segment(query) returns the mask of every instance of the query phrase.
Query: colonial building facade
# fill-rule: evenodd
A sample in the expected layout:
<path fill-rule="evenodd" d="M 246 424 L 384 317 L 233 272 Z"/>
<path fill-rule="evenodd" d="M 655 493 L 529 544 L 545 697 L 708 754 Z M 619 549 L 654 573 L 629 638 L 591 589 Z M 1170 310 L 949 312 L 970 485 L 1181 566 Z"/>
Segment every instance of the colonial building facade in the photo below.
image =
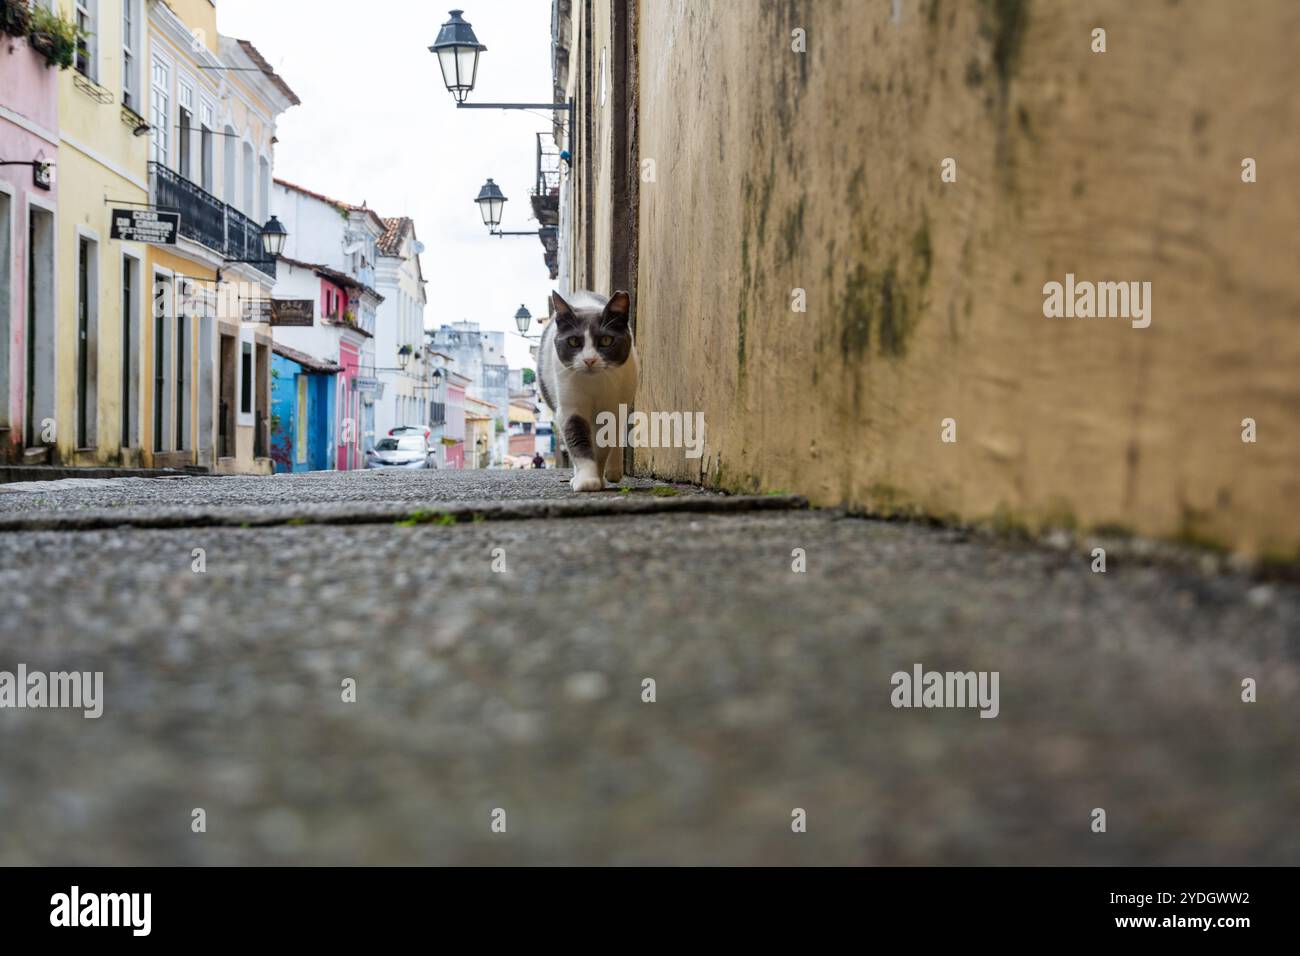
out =
<path fill-rule="evenodd" d="M 49 56 L 37 49 L 27 31 L 30 23 L 17 9 L 5 18 L 0 40 L 7 48 L 0 56 L 0 91 L 0 170 L 0 462 L 18 464 L 48 461 L 56 433 L 55 386 L 56 252 L 58 180 L 57 172 L 60 155 L 59 117 L 60 72 L 51 68 Z"/>
<path fill-rule="evenodd" d="M 426 382 L 428 361 L 424 348 L 424 315 L 427 299 L 420 255 L 424 248 L 417 238 L 413 221 L 406 217 L 384 219 L 386 229 L 377 244 L 376 289 L 384 297 L 378 317 L 375 341 L 375 352 L 378 364 L 376 376 L 385 387 L 375 403 L 375 431 L 381 436 L 396 426 L 429 424 L 430 387 Z"/>

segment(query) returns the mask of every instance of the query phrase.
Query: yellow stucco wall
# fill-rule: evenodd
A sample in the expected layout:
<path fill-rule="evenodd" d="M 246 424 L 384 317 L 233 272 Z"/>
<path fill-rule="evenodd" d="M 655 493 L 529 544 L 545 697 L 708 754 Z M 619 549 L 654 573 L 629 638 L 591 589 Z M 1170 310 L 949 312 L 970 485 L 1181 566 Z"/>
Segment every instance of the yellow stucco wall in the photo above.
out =
<path fill-rule="evenodd" d="M 219 38 L 217 26 L 217 10 L 212 0 L 162 0 L 190 29 L 195 37 L 213 54 L 219 54 Z"/>
<path fill-rule="evenodd" d="M 265 473 L 272 469 L 270 458 L 255 458 L 255 426 L 240 423 L 238 415 L 232 427 L 229 455 L 220 457 L 221 335 L 236 338 L 235 370 L 229 372 L 237 381 L 241 330 L 241 297 L 270 298 L 272 285 L 254 269 L 228 264 L 217 301 L 219 313 L 208 324 L 193 315 L 185 320 L 191 347 L 187 371 L 191 419 L 186 454 L 145 455 L 155 464 L 193 463 L 227 473 Z M 221 200 L 262 222 L 262 210 L 246 209 L 242 149 L 245 139 L 253 146 L 255 177 L 258 157 L 271 157 L 273 128 L 244 98 L 271 112 L 259 93 L 238 72 L 219 72 L 200 69 L 199 57 L 190 45 L 174 40 L 157 11 L 150 23 L 150 45 L 169 65 L 171 112 L 175 119 L 182 81 L 195 89 L 195 123 L 200 122 L 203 102 L 214 106 L 213 120 L 218 134 L 225 133 L 227 124 L 237 132 L 236 138 L 217 134 L 213 143 L 212 193 Z M 215 274 L 221 255 L 183 239 L 176 247 L 149 247 L 150 276 L 155 266 L 181 276 L 202 279 L 200 286 L 216 295 Z M 215 8 L 209 0 L 171 0 L 166 4 L 209 52 L 221 55 Z M 204 396 L 201 337 L 206 331 L 211 337 L 211 395 Z M 260 325 L 246 333 L 255 345 L 269 345 L 270 336 Z M 235 183 L 226 182 L 226 150 L 234 151 Z M 167 163 L 174 169 L 179 168 L 178 138 L 174 134 Z M 269 363 L 256 369 L 256 379 L 269 389 Z M 204 429 L 202 410 L 206 404 L 212 409 L 211 428 Z M 150 375 L 148 421 L 152 429 L 152 379 Z M 189 174 L 193 180 L 202 178 L 197 162 Z M 178 278 L 172 293 L 179 298 L 182 284 Z M 152 363 L 153 336 L 146 346 Z M 258 202 L 258 190 L 254 184 L 254 203 Z"/>
<path fill-rule="evenodd" d="M 135 463 L 136 452 L 123 453 L 121 432 L 122 302 L 122 254 L 124 245 L 144 257 L 143 246 L 109 239 L 112 201 L 143 203 L 148 202 L 146 168 L 147 138 L 135 137 L 121 117 L 121 0 L 100 0 L 97 36 L 96 83 L 113 96 L 113 103 L 100 103 L 74 82 L 75 70 L 62 71 L 59 78 L 60 147 L 56 269 L 56 459 L 80 465 Z M 78 451 L 76 434 L 79 279 L 79 236 L 84 234 L 98 242 L 98 293 L 96 297 L 97 343 L 93 350 L 96 385 L 97 422 L 94 451 Z M 63 14 L 71 19 L 71 0 L 59 0 Z"/>
<path fill-rule="evenodd" d="M 1287 559 L 1300 557 L 1300 270 L 1295 259 L 1300 221 L 1300 105 L 1294 82 L 1300 6 L 1286 0 L 1233 4 L 985 2 L 786 2 L 697 0 L 688 4 L 640 3 L 640 155 L 656 162 L 656 180 L 641 183 L 637 345 L 643 362 L 639 408 L 705 411 L 709 441 L 699 462 L 675 450 L 640 451 L 638 467 L 737 490 L 781 489 L 808 494 L 815 502 L 1022 527 L 1106 527 Z M 1069 273 L 1081 280 L 1152 282 L 1152 324 L 1141 330 L 1120 319 L 1046 319 L 1043 287 Z M 1259 182 L 1242 183 L 1244 157 L 1258 160 Z M 1257 421 L 1258 442 L 1242 443 L 1242 419 Z M 941 161 L 956 159 L 957 182 L 941 182 Z M 1095 27 L 1107 30 L 1107 53 L 1090 50 Z M 944 418 L 957 420 L 957 442 L 940 441 Z M 806 30 L 806 53 L 791 50 L 794 29 Z M 791 310 L 796 289 L 806 293 L 806 312 Z"/>
<path fill-rule="evenodd" d="M 191 412 L 187 454 L 183 455 L 185 464 L 197 464 L 211 467 L 215 462 L 200 459 L 200 448 L 215 448 L 215 437 L 200 435 L 201 365 L 200 336 L 204 327 L 197 315 L 192 314 L 184 318 L 187 340 L 190 344 L 185 376 Z M 194 279 L 204 291 L 213 289 L 216 271 L 167 247 L 149 246 L 148 273 L 151 284 L 156 269 L 166 270 L 173 278 L 170 314 L 180 317 L 184 308 L 183 279 Z M 142 420 L 146 436 L 153 436 L 155 374 L 154 367 L 156 338 L 151 324 L 145 331 L 143 367 L 148 371 L 144 376 L 144 398 Z M 151 438 L 145 442 L 145 459 L 151 464 L 163 463 L 154 461 Z M 210 400 L 215 408 L 218 376 L 214 373 Z M 213 330 L 212 356 L 219 356 Z M 180 464 L 170 454 L 167 459 L 171 465 Z M 214 319 L 209 328 L 214 329 Z"/>

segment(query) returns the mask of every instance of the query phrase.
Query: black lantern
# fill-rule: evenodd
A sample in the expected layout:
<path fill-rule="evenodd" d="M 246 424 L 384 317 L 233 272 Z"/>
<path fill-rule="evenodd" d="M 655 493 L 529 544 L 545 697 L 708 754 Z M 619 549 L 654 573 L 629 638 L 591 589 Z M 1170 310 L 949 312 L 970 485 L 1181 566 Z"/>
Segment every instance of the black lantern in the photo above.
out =
<path fill-rule="evenodd" d="M 471 25 L 462 18 L 462 9 L 449 10 L 450 19 L 441 26 L 436 41 L 429 49 L 437 55 L 445 86 L 451 92 L 457 103 L 463 103 L 475 84 L 479 54 L 487 48 L 478 42 Z"/>
<path fill-rule="evenodd" d="M 522 335 L 526 334 L 532 318 L 531 314 L 522 303 L 519 309 L 514 316 L 519 333 Z"/>
<path fill-rule="evenodd" d="M 474 201 L 479 204 L 484 224 L 493 229 L 499 226 L 502 214 L 503 206 L 507 199 L 492 179 L 488 178 Z"/>
<path fill-rule="evenodd" d="M 441 369 L 434 369 L 431 376 L 434 389 L 438 388 L 441 384 L 443 376 Z"/>
<path fill-rule="evenodd" d="M 398 351 L 398 360 L 400 369 L 404 371 L 407 367 L 409 363 L 412 350 L 410 346 L 401 346 Z"/>
<path fill-rule="evenodd" d="M 263 252 L 268 259 L 275 259 L 282 254 L 288 233 L 276 216 L 272 215 L 262 229 L 260 235 Z"/>

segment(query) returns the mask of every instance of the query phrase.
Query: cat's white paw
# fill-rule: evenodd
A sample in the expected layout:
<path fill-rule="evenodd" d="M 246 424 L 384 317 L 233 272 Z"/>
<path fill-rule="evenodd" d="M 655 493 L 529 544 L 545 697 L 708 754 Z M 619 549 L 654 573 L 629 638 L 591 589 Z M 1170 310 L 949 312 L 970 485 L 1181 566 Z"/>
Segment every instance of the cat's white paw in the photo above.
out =
<path fill-rule="evenodd" d="M 598 475 L 590 474 L 576 474 L 571 481 L 571 487 L 574 492 L 593 492 L 602 491 L 604 486 L 604 482 Z"/>

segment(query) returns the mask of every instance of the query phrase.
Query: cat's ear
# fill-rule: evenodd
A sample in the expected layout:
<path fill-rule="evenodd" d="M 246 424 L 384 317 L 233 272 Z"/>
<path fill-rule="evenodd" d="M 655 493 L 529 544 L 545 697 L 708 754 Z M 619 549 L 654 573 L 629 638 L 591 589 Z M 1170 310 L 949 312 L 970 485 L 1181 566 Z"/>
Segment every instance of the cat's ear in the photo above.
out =
<path fill-rule="evenodd" d="M 628 292 L 619 290 L 615 292 L 608 301 L 604 309 L 602 317 L 602 326 L 621 328 L 626 329 L 629 321 L 630 305 L 630 297 Z"/>
<path fill-rule="evenodd" d="M 553 291 L 551 295 L 551 310 L 557 324 L 557 328 L 570 327 L 577 323 L 577 319 L 572 309 L 559 293 Z"/>

